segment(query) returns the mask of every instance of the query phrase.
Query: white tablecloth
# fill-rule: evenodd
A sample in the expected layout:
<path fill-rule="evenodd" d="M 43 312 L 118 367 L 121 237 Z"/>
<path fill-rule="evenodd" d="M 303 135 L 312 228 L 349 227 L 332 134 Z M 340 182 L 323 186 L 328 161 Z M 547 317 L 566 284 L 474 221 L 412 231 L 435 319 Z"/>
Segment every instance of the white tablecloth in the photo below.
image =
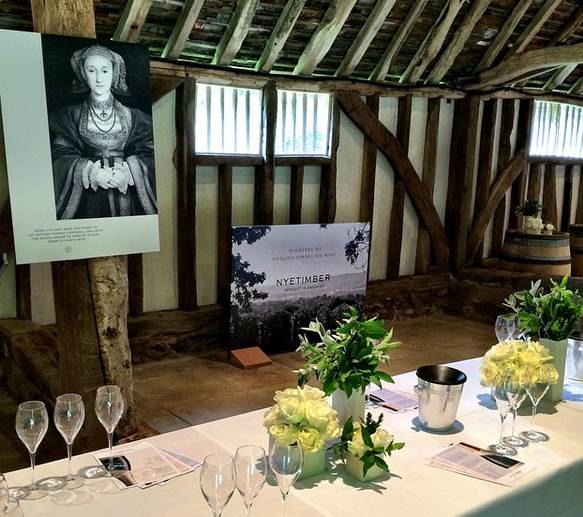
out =
<path fill-rule="evenodd" d="M 486 482 L 426 466 L 425 460 L 445 445 L 461 440 L 484 447 L 497 440 L 499 427 L 499 418 L 489 399 L 488 390 L 480 386 L 477 368 L 480 360 L 476 359 L 453 364 L 468 375 L 458 413 L 459 424 L 452 434 L 432 434 L 419 430 L 414 423 L 415 412 L 396 414 L 386 410 L 384 426 L 394 433 L 398 441 L 405 441 L 407 445 L 390 459 L 391 475 L 369 484 L 361 484 L 344 474 L 342 467 L 335 467 L 325 474 L 297 483 L 288 500 L 287 516 L 326 516 L 333 517 L 361 515 L 379 516 L 398 515 L 433 517 L 462 516 L 574 516 L 583 516 L 583 384 L 565 384 L 565 401 L 547 409 L 537 417 L 537 426 L 551 437 L 549 442 L 530 445 L 519 452 L 518 459 L 537 467 L 512 488 Z M 58 505 L 49 497 L 36 501 L 23 501 L 25 517 L 94 517 L 123 515 L 127 517 L 196 516 L 212 515 L 199 490 L 199 472 L 194 472 L 157 487 L 100 493 L 104 486 L 91 482 L 79 492 L 74 505 Z M 262 424 L 263 410 L 241 415 L 150 438 L 150 442 L 199 458 L 214 452 L 233 452 L 241 444 L 256 444 L 267 447 L 268 439 Z M 266 485 L 258 497 L 252 515 L 270 517 L 281 515 L 278 487 Z M 67 463 L 61 461 L 38 466 L 38 478 L 64 474 Z M 224 513 L 224 517 L 244 515 L 242 499 L 236 493 Z M 29 469 L 7 474 L 10 486 L 26 485 L 29 480 Z M 416 382 L 415 372 L 395 377 L 396 384 L 409 391 Z M 74 469 L 93 464 L 92 453 L 74 457 Z M 517 431 L 530 427 L 530 418 L 518 417 Z"/>

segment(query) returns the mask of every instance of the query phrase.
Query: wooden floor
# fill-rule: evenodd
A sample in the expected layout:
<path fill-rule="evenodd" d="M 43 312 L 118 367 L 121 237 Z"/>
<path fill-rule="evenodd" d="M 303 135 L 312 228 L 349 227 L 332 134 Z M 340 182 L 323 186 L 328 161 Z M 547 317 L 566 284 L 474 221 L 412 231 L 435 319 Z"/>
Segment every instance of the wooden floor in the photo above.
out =
<path fill-rule="evenodd" d="M 302 365 L 301 357 L 296 353 L 287 353 L 272 356 L 273 366 L 245 372 L 229 364 L 225 352 L 211 357 L 202 358 L 185 355 L 172 359 L 138 365 L 134 368 L 135 386 L 135 399 L 140 416 L 152 429 L 162 433 L 268 406 L 272 401 L 275 390 L 295 385 L 296 376 L 292 371 Z M 450 315 L 438 315 L 395 323 L 394 338 L 403 344 L 392 352 L 393 361 L 389 371 L 393 375 L 413 370 L 424 364 L 445 363 L 480 356 L 495 342 L 493 327 Z M 14 418 L 16 403 L 4 392 L 0 390 L 0 472 L 25 467 L 28 463 L 28 456 L 14 433 Z M 65 450 L 61 438 L 50 432 L 39 451 L 39 463 L 64 456 Z"/>

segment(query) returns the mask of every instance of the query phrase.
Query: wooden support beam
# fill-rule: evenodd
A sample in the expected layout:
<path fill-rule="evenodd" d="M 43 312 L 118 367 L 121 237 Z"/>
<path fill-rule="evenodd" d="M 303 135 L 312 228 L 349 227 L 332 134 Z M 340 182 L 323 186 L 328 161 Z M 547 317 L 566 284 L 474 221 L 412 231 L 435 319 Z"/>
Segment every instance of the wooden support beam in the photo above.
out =
<path fill-rule="evenodd" d="M 579 169 L 580 174 L 579 177 L 579 185 L 577 198 L 576 205 L 576 211 L 575 224 L 583 224 L 583 166 L 580 166 Z"/>
<path fill-rule="evenodd" d="M 365 135 L 364 139 L 361 175 L 361 184 L 359 216 L 359 221 L 364 222 L 369 222 L 371 225 L 371 235 L 372 233 L 372 226 L 374 206 L 374 195 L 376 175 L 377 151 L 377 146 L 369 137 Z M 376 95 L 366 97 L 366 104 L 376 118 L 379 114 L 379 97 Z"/>
<path fill-rule="evenodd" d="M 260 57 L 255 67 L 255 71 L 261 71 L 266 72 L 270 71 L 277 60 L 302 10 L 305 4 L 306 0 L 288 0 L 284 9 L 278 20 Z"/>
<path fill-rule="evenodd" d="M 237 0 L 237 6 L 219 43 L 212 61 L 213 64 L 226 65 L 230 64 L 238 52 L 249 30 L 259 2 L 259 0 Z"/>
<path fill-rule="evenodd" d="M 232 240 L 231 236 L 232 220 L 232 183 L 233 167 L 229 165 L 220 165 L 218 168 L 218 277 L 218 287 L 217 292 L 218 304 L 230 308 L 231 268 Z"/>
<path fill-rule="evenodd" d="M 503 200 L 507 191 L 521 172 L 525 155 L 525 150 L 521 149 L 508 163 L 504 170 L 500 173 L 490 190 L 488 201 L 483 209 L 475 218 L 473 226 L 468 239 L 468 252 L 467 257 L 469 261 L 473 260 L 484 238 L 485 232 L 494 210 Z"/>
<path fill-rule="evenodd" d="M 506 168 L 512 156 L 511 134 L 514 126 L 515 110 L 515 100 L 503 100 L 500 131 L 499 139 L 496 181 Z M 505 230 L 505 219 L 506 209 L 505 192 L 499 204 L 495 206 L 493 210 L 494 216 L 492 226 L 491 256 L 496 257 L 501 253 Z"/>
<path fill-rule="evenodd" d="M 508 83 L 530 72 L 535 72 L 570 64 L 583 63 L 583 43 L 572 45 L 538 49 L 522 53 L 508 58 L 498 65 L 479 73 L 476 80 L 467 86 L 468 89 L 483 89 Z"/>
<path fill-rule="evenodd" d="M 333 223 L 335 219 L 337 202 L 336 194 L 337 190 L 336 184 L 337 180 L 337 151 L 339 142 L 340 122 L 340 108 L 336 99 L 334 99 L 332 109 L 332 122 L 330 148 L 330 163 L 322 166 L 321 171 L 320 193 L 319 198 L 319 222 L 323 224 L 326 223 Z"/>
<path fill-rule="evenodd" d="M 565 81 L 577 67 L 577 64 L 571 64 L 563 66 L 557 69 L 553 74 L 547 81 L 542 89 L 551 91 L 553 90 L 565 82 Z"/>
<path fill-rule="evenodd" d="M 580 6 L 574 14 L 570 17 L 570 21 L 566 23 L 562 29 L 554 36 L 549 45 L 549 46 L 553 46 L 561 44 L 565 44 L 570 37 L 576 32 L 583 23 L 583 6 Z"/>
<path fill-rule="evenodd" d="M 433 198 L 437 159 L 437 149 L 439 124 L 441 103 L 441 99 L 428 99 L 423 159 L 422 182 L 428 192 L 429 196 Z M 428 274 L 431 263 L 431 243 L 429 233 L 425 224 L 420 217 L 419 221 L 418 238 L 416 252 L 416 263 L 415 270 L 416 274 Z"/>
<path fill-rule="evenodd" d="M 449 0 L 444 6 L 439 16 L 423 41 L 405 72 L 399 81 L 402 83 L 414 83 L 418 82 L 422 75 L 441 50 L 457 15 L 465 3 L 465 0 Z"/>
<path fill-rule="evenodd" d="M 532 163 L 530 166 L 530 170 L 528 183 L 527 200 L 533 200 L 540 201 L 541 187 L 541 182 L 543 175 L 544 169 L 544 165 L 541 163 Z"/>
<path fill-rule="evenodd" d="M 337 76 L 350 76 L 359 63 L 375 37 L 381 28 L 391 10 L 395 4 L 396 0 L 378 0 L 373 8 L 338 68 L 335 74 Z"/>
<path fill-rule="evenodd" d="M 130 316 L 135 317 L 143 315 L 144 310 L 143 305 L 143 254 L 132 254 L 127 257 L 129 303 L 128 311 Z"/>
<path fill-rule="evenodd" d="M 325 56 L 333 44 L 356 2 L 356 0 L 332 0 L 320 24 L 312 36 L 308 44 L 302 53 L 293 72 L 294 75 L 311 75 Z"/>
<path fill-rule="evenodd" d="M 336 96 L 343 110 L 359 129 L 374 142 L 391 164 L 395 173 L 404 179 L 408 192 L 420 218 L 426 225 L 431 237 L 437 265 L 447 265 L 449 258 L 449 247 L 446 233 L 435 208 L 433 201 L 399 142 L 395 137 L 374 115 L 356 93 L 338 92 Z"/>
<path fill-rule="evenodd" d="M 32 18 L 34 31 L 51 34 L 59 34 L 95 38 L 95 17 L 93 4 L 93 0 L 53 0 L 49 2 L 46 0 L 30 0 Z"/>
<path fill-rule="evenodd" d="M 178 58 L 184 49 L 195 22 L 205 0 L 185 0 L 183 7 L 166 45 L 162 53 L 162 58 L 173 59 Z"/>
<path fill-rule="evenodd" d="M 533 2 L 533 0 L 520 0 L 509 15 L 505 20 L 504 24 L 494 40 L 489 46 L 477 67 L 477 71 L 481 71 L 490 68 L 504 47 L 525 13 Z"/>
<path fill-rule="evenodd" d="M 195 124 L 196 88 L 195 81 L 190 78 L 186 78 L 183 84 L 177 87 L 175 117 L 176 128 L 177 176 L 177 243 L 178 305 L 180 310 L 193 310 L 197 308 L 196 261 L 196 178 L 195 155 Z"/>
<path fill-rule="evenodd" d="M 491 180 L 493 164 L 493 157 L 495 142 L 496 125 L 498 109 L 498 101 L 495 99 L 484 101 L 482 117 L 480 145 L 475 197 L 473 219 L 483 210 L 487 203 Z M 477 263 L 482 261 L 482 245 L 480 245 L 476 258 Z"/>
<path fill-rule="evenodd" d="M 478 127 L 480 99 L 477 95 L 455 102 L 453 126 L 450 149 L 449 178 L 448 182 L 445 219 L 445 227 L 447 231 L 451 250 L 450 263 L 454 270 L 458 269 L 466 262 L 468 233 L 470 229 L 470 208 L 478 133 Z"/>
<path fill-rule="evenodd" d="M 516 214 L 516 210 L 524 203 L 526 195 L 528 174 L 528 159 L 525 155 L 523 166 L 523 170 L 516 181 L 512 184 L 510 203 L 510 214 L 509 227 L 513 226 L 519 230 L 522 226 L 522 216 Z M 521 148 L 528 149 L 530 142 L 530 138 L 534 105 L 534 100 L 520 100 L 517 128 L 516 148 Z"/>
<path fill-rule="evenodd" d="M 394 181 L 393 196 L 390 217 L 389 227 L 386 278 L 389 280 L 399 279 L 403 230 L 405 196 L 406 188 L 404 180 L 399 176 L 395 174 Z M 397 132 L 396 137 L 405 154 L 408 154 L 410 137 L 411 116 L 412 106 L 412 97 L 404 97 L 399 98 L 398 109 Z"/>
<path fill-rule="evenodd" d="M 565 169 L 565 178 L 563 194 L 563 200 L 561 216 L 561 223 L 560 227 L 561 231 L 568 232 L 570 223 L 572 206 L 572 192 L 573 188 L 574 166 L 569 164 Z"/>
<path fill-rule="evenodd" d="M 291 168 L 290 191 L 290 205 L 289 220 L 290 224 L 301 224 L 302 205 L 303 193 L 304 165 L 292 165 Z"/>
<path fill-rule="evenodd" d="M 543 201 L 542 216 L 543 222 L 550 222 L 556 227 L 558 227 L 557 197 L 556 192 L 556 166 L 552 164 L 547 164 L 545 168 L 543 190 Z"/>
<path fill-rule="evenodd" d="M 121 15 L 117 26 L 112 38 L 114 40 L 121 41 L 134 42 L 138 41 L 139 36 L 152 4 L 153 0 L 128 0 Z"/>
<path fill-rule="evenodd" d="M 380 81 L 384 80 L 391 66 L 393 60 L 398 53 L 400 49 L 412 30 L 415 22 L 427 4 L 429 0 L 416 0 L 414 4 L 403 21 L 400 25 L 379 61 L 369 76 L 369 80 L 376 81 Z"/>
<path fill-rule="evenodd" d="M 572 85 L 568 92 L 571 95 L 577 95 L 583 93 L 583 76 L 582 76 Z"/>
<path fill-rule="evenodd" d="M 275 138 L 277 114 L 277 90 L 274 82 L 270 82 L 263 88 L 263 114 L 265 137 L 265 157 L 264 164 L 255 167 L 255 193 L 254 224 L 273 224 L 274 184 L 275 154 Z"/>
<path fill-rule="evenodd" d="M 548 19 L 550 18 L 556 8 L 561 2 L 561 0 L 546 0 L 529 24 L 515 42 L 507 54 L 506 59 L 523 52 L 534 38 Z"/>
<path fill-rule="evenodd" d="M 30 268 L 30 264 L 16 265 L 16 310 L 17 318 L 24 320 L 32 320 L 31 299 L 31 291 Z"/>
<path fill-rule="evenodd" d="M 476 24 L 489 6 L 492 0 L 475 0 L 471 5 L 464 19 L 440 57 L 427 79 L 426 83 L 439 83 L 450 69 L 456 58 L 462 51 Z"/>

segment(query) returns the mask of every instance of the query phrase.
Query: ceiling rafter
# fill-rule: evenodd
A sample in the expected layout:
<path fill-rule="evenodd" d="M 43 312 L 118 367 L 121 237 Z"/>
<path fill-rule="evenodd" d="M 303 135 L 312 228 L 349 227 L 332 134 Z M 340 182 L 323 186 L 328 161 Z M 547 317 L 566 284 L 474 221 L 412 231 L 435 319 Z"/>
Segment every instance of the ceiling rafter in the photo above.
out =
<path fill-rule="evenodd" d="M 215 64 L 226 65 L 230 64 L 238 52 L 249 30 L 259 2 L 259 0 L 237 0 L 236 8 L 222 37 L 216 50 L 212 63 Z"/>
<path fill-rule="evenodd" d="M 460 26 L 438 60 L 427 79 L 426 83 L 436 83 L 440 82 L 449 70 L 457 57 L 462 51 L 475 26 L 489 6 L 492 0 L 475 0 L 471 6 Z"/>
<path fill-rule="evenodd" d="M 167 43 L 162 53 L 162 57 L 167 58 L 175 58 L 179 57 L 185 47 L 192 29 L 205 0 L 186 0 L 181 11 Z"/>
<path fill-rule="evenodd" d="M 282 13 L 279 17 L 275 27 L 255 67 L 256 71 L 268 72 L 272 69 L 274 64 L 277 60 L 302 10 L 305 4 L 306 0 L 288 0 L 288 1 Z"/>
<path fill-rule="evenodd" d="M 312 74 L 330 49 L 356 2 L 356 0 L 332 0 L 321 22 L 312 36 L 308 44 L 302 53 L 294 70 L 294 75 L 308 75 Z"/>
<path fill-rule="evenodd" d="M 457 15 L 465 3 L 465 0 L 449 0 L 444 6 L 439 16 L 427 34 L 400 80 L 401 83 L 414 83 L 418 82 L 424 72 L 438 54 L 442 47 L 448 35 L 450 29 Z"/>
<path fill-rule="evenodd" d="M 153 0 L 128 0 L 120 17 L 118 24 L 114 33 L 112 39 L 118 41 L 137 42 L 141 31 L 151 7 Z"/>
<path fill-rule="evenodd" d="M 397 0 L 378 0 L 359 32 L 350 48 L 338 68 L 335 74 L 337 76 L 349 76 L 357 66 L 374 38 L 382 26 Z"/>
<path fill-rule="evenodd" d="M 408 13 L 383 54 L 381 58 L 371 73 L 368 79 L 375 81 L 384 80 L 390 69 L 393 60 L 410 33 L 417 18 L 421 13 L 427 4 L 429 0 L 417 0 Z"/>

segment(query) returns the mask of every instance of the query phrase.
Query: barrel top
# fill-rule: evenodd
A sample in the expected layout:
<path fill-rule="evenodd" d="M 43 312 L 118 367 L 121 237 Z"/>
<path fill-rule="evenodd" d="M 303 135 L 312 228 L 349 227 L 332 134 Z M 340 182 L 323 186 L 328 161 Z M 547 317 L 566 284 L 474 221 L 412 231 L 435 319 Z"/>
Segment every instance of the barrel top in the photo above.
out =
<path fill-rule="evenodd" d="M 531 239 L 550 240 L 564 240 L 569 238 L 569 232 L 559 232 L 555 231 L 552 235 L 542 234 L 530 234 L 523 232 L 519 230 L 507 230 L 506 235 L 514 239 L 521 238 Z"/>

